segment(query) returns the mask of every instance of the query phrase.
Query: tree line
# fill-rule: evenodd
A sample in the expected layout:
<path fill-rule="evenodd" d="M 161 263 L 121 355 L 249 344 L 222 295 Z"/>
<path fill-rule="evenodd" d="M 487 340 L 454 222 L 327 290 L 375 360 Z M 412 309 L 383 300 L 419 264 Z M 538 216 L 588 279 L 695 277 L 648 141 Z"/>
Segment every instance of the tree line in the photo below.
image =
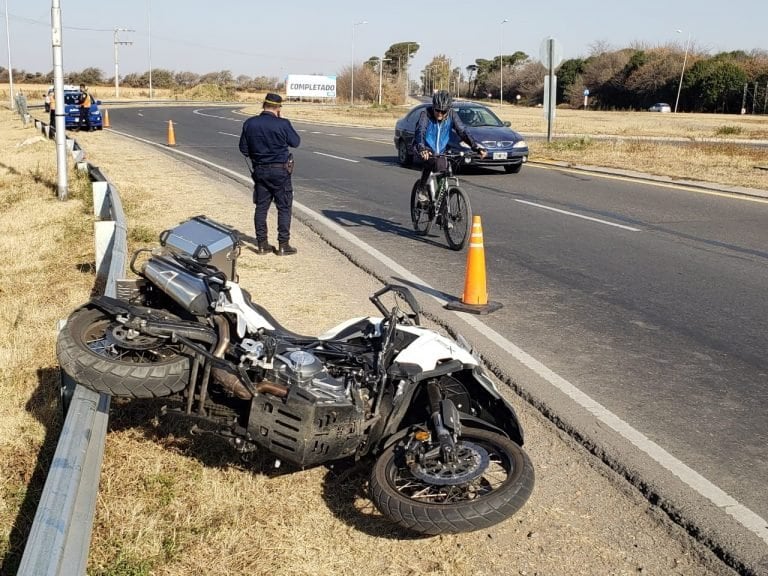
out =
<path fill-rule="evenodd" d="M 686 51 L 677 45 L 651 46 L 637 45 L 615 50 L 602 43 L 591 45 L 589 56 L 565 60 L 556 67 L 558 105 L 579 108 L 584 106 L 584 91 L 589 90 L 588 108 L 614 110 L 642 110 L 657 102 L 679 103 L 679 111 L 733 113 L 768 113 L 768 51 L 762 50 L 724 52 L 711 54 L 692 46 Z M 546 70 L 543 64 L 521 51 L 488 59 L 478 58 L 464 66 L 443 54 L 437 55 L 421 70 L 411 70 L 410 63 L 421 47 L 415 42 L 399 42 L 391 45 L 382 57 L 374 56 L 354 68 L 355 103 L 376 103 L 380 100 L 387 105 L 404 104 L 406 93 L 431 94 L 433 90 L 446 89 L 457 96 L 475 99 L 498 99 L 522 105 L 534 106 L 542 103 Z M 152 86 L 156 88 L 180 92 L 204 85 L 216 85 L 222 94 L 284 90 L 283 79 L 266 76 L 233 75 L 228 69 L 201 74 L 152 68 Z M 66 83 L 94 86 L 114 84 L 114 77 L 108 79 L 98 67 L 65 74 Z M 346 67 L 337 74 L 337 101 L 348 101 L 351 95 L 352 67 Z M 23 83 L 51 84 L 54 75 L 14 70 L 14 80 Z M 120 86 L 149 88 L 149 72 L 128 74 L 120 78 Z M 0 82 L 8 82 L 8 69 L 0 67 Z"/>

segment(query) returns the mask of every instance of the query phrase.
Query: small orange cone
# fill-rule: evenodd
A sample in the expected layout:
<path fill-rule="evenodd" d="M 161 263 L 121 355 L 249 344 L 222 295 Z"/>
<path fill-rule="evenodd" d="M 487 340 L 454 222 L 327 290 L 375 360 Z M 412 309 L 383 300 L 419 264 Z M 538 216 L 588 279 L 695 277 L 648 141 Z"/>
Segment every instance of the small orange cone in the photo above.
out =
<path fill-rule="evenodd" d="M 174 129 L 173 124 L 171 120 L 169 120 L 168 123 L 168 141 L 167 145 L 170 146 L 176 146 L 176 143 Z"/>
<path fill-rule="evenodd" d="M 498 302 L 489 302 L 487 293 L 483 235 L 480 216 L 473 216 L 472 229 L 468 248 L 464 290 L 461 300 L 448 302 L 445 306 L 446 309 L 455 310 L 479 314 L 487 314 L 501 308 L 502 304 Z"/>
<path fill-rule="evenodd" d="M 104 128 L 108 128 L 112 127 L 110 125 L 108 109 L 105 109 L 103 115 L 103 126 Z"/>

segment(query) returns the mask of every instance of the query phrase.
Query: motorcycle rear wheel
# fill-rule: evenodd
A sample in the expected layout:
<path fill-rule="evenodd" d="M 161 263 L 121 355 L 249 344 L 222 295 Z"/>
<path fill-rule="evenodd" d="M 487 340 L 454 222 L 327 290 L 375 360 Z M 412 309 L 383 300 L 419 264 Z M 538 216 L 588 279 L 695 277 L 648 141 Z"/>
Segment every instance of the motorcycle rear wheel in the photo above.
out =
<path fill-rule="evenodd" d="M 183 390 L 189 381 L 191 360 L 180 345 L 149 337 L 143 338 L 143 346 L 121 346 L 119 340 L 114 335 L 120 328 L 115 321 L 98 309 L 84 307 L 73 312 L 60 332 L 57 341 L 57 355 L 62 370 L 78 383 L 96 392 L 119 397 L 136 398 L 164 397 Z"/>
<path fill-rule="evenodd" d="M 522 507 L 532 492 L 534 484 L 534 469 L 529 457 L 521 447 L 502 435 L 483 430 L 466 428 L 459 440 L 478 446 L 488 453 L 490 463 L 480 476 L 464 484 L 431 484 L 422 478 L 417 478 L 404 461 L 402 443 L 397 443 L 385 450 L 377 460 L 371 475 L 370 486 L 371 499 L 382 514 L 406 529 L 428 535 L 466 532 L 487 528 L 510 517 Z"/>

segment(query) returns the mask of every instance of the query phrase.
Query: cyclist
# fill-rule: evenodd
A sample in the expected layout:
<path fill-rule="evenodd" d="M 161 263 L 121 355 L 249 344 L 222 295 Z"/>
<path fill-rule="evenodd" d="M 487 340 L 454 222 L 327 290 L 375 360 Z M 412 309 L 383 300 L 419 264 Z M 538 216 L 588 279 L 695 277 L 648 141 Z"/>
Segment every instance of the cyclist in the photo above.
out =
<path fill-rule="evenodd" d="M 483 147 L 478 144 L 468 131 L 456 112 L 452 107 L 452 97 L 447 91 L 441 90 L 434 94 L 432 100 L 432 106 L 426 107 L 421 113 L 416 125 L 413 147 L 415 152 L 419 155 L 424 162 L 420 183 L 419 201 L 423 202 L 427 200 L 426 185 L 429 177 L 432 172 L 445 170 L 446 159 L 439 156 L 445 153 L 452 129 L 458 136 L 483 158 L 487 152 Z"/>

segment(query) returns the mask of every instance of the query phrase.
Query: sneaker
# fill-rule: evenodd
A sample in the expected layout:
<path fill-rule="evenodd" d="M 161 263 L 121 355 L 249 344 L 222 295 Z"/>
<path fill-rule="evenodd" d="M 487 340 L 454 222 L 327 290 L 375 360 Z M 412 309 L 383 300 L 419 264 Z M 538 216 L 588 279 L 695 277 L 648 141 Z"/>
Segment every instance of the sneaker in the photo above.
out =
<path fill-rule="evenodd" d="M 417 200 L 421 203 L 425 203 L 428 201 L 428 197 L 424 190 L 420 190 L 417 195 Z"/>
<path fill-rule="evenodd" d="M 277 256 L 281 256 L 292 255 L 297 253 L 297 249 L 293 247 L 287 242 L 283 243 L 280 243 L 279 247 L 276 251 Z"/>
<path fill-rule="evenodd" d="M 271 254 L 275 252 L 274 246 L 270 245 L 267 241 L 259 241 L 256 246 L 253 250 L 256 254 L 261 255 Z"/>

